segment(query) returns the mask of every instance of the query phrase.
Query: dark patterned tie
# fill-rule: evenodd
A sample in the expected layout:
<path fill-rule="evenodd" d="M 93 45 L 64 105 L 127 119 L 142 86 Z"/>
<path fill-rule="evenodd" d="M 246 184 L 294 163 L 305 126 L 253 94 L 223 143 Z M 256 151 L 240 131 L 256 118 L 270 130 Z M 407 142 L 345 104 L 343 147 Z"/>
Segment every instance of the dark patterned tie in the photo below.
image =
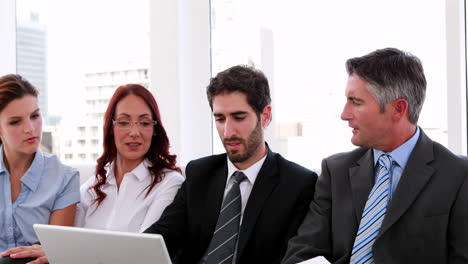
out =
<path fill-rule="evenodd" d="M 244 173 L 240 171 L 236 171 L 233 176 L 233 181 L 234 183 L 224 199 L 213 236 L 207 251 L 207 259 L 206 264 L 232 263 L 236 246 L 236 243 L 238 236 L 241 214 L 241 198 L 239 185 L 246 177 Z"/>
<path fill-rule="evenodd" d="M 386 213 L 388 203 L 390 188 L 389 189 L 390 175 L 390 170 L 392 163 L 392 158 L 388 155 L 384 154 L 378 159 L 379 168 L 377 174 L 377 180 L 370 193 L 363 212 L 359 227 L 354 244 L 351 257 L 350 264 L 374 263 L 372 247 L 379 232 Z"/>

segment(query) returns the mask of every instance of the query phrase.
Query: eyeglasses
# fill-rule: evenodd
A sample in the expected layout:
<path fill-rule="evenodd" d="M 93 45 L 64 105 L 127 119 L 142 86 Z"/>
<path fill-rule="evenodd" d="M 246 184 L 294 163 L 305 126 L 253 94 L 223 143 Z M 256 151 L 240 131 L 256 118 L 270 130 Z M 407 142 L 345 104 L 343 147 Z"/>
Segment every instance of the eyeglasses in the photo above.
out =
<path fill-rule="evenodd" d="M 121 130 L 128 130 L 130 129 L 135 125 L 140 129 L 146 130 L 151 129 L 156 125 L 157 125 L 157 121 L 155 120 L 150 120 L 138 121 L 132 122 L 134 121 L 118 120 L 112 120 L 113 125 L 118 129 Z"/>

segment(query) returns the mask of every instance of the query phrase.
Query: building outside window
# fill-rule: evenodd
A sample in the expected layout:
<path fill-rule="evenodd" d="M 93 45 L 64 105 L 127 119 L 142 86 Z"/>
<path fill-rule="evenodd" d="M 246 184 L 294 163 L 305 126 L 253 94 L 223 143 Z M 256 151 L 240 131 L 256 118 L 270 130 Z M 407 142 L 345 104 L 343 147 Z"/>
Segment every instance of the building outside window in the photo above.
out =
<path fill-rule="evenodd" d="M 78 1 L 65 0 L 59 2 L 51 0 L 16 0 L 17 38 L 17 72 L 23 75 L 39 88 L 40 92 L 39 98 L 41 110 L 46 121 L 49 115 L 54 135 L 54 151 L 63 159 L 72 164 L 94 164 L 98 154 L 103 153 L 101 144 L 103 115 L 112 94 L 118 86 L 129 83 L 140 83 L 150 89 L 148 72 L 149 68 L 149 0 L 135 0 L 113 1 L 109 0 L 95 1 L 88 0 Z"/>

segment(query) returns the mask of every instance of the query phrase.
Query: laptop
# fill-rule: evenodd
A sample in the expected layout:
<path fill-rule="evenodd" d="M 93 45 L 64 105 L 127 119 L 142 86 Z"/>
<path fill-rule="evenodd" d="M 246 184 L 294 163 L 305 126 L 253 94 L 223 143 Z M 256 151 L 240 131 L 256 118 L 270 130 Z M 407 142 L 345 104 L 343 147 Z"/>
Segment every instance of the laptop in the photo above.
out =
<path fill-rule="evenodd" d="M 146 264 L 172 264 L 163 239 L 161 235 L 124 232 L 72 227 L 56 226 L 52 225 L 34 224 L 34 229 L 49 260 L 50 264 L 127 264 L 131 263 Z"/>

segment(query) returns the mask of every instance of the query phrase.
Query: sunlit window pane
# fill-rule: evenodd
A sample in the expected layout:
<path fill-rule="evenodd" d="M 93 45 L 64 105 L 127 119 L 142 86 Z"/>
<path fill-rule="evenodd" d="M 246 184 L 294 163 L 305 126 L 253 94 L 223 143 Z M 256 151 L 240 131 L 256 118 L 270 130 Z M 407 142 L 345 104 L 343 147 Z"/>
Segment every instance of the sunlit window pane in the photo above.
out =
<path fill-rule="evenodd" d="M 270 126 L 268 142 L 276 152 L 280 152 L 292 160 L 313 169 L 318 169 L 322 159 L 332 154 L 355 148 L 350 142 L 351 132 L 346 123 L 339 118 L 345 101 L 344 92 L 347 78 L 344 63 L 349 58 L 364 55 L 376 49 L 387 47 L 394 47 L 411 52 L 422 60 L 428 83 L 427 97 L 420 119 L 419 124 L 432 139 L 447 145 L 445 9 L 445 1 L 365 0 L 313 1 L 305 0 L 283 1 L 251 0 L 212 0 L 212 67 L 213 75 L 222 70 L 236 64 L 250 64 L 262 69 L 269 79 L 273 97 L 273 122 Z M 222 152 L 223 149 L 217 137 L 214 137 L 215 152 Z"/>
<path fill-rule="evenodd" d="M 17 72 L 32 82 L 40 91 L 40 106 L 45 120 L 44 133 L 51 135 L 42 139 L 47 151 L 57 154 L 64 162 L 72 164 L 94 164 L 102 152 L 102 131 L 103 115 L 112 94 L 119 85 L 130 83 L 140 83 L 149 89 L 149 0 L 101 0 L 97 1 L 87 0 L 74 1 L 68 0 L 61 1 L 47 0 L 17 0 Z"/>

